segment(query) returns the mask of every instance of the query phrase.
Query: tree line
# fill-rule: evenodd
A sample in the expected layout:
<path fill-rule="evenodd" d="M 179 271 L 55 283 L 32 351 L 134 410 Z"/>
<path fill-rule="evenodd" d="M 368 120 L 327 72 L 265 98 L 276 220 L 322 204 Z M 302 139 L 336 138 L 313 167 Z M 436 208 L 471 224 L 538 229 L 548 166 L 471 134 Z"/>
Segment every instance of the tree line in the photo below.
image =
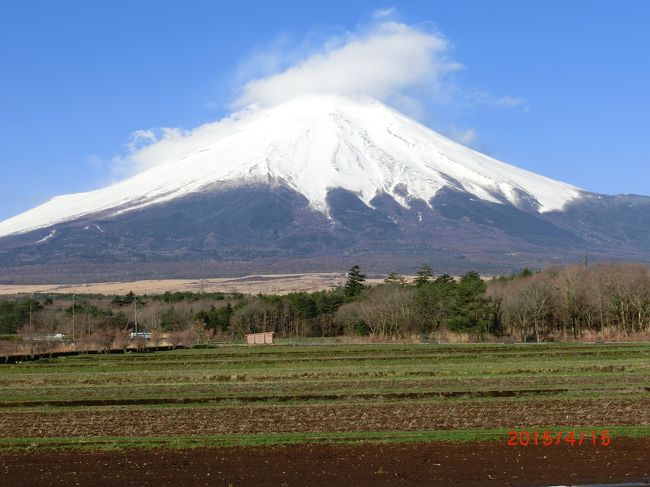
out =
<path fill-rule="evenodd" d="M 139 297 L 132 293 L 103 300 L 78 298 L 75 307 L 33 298 L 0 301 L 0 334 L 14 334 L 28 323 L 40 331 L 69 333 L 71 318 L 74 310 L 78 335 L 116 330 L 132 331 L 137 320 L 140 329 L 158 333 L 178 333 L 192 329 L 230 339 L 252 332 L 271 331 L 286 337 L 358 335 L 435 338 L 457 334 L 480 340 L 490 337 L 505 337 L 516 340 L 542 341 L 644 335 L 650 330 L 650 274 L 647 266 L 639 264 L 610 263 L 591 266 L 554 267 L 535 272 L 527 270 L 508 276 L 485 279 L 472 270 L 456 278 L 447 274 L 437 275 L 428 265 L 422 266 L 414 277 L 408 279 L 396 273 L 389 274 L 381 284 L 369 286 L 360 267 L 354 266 L 347 274 L 345 284 L 327 291 L 247 296 L 240 294 L 183 292 Z"/>
<path fill-rule="evenodd" d="M 647 266 L 639 264 L 619 263 L 608 263 L 587 267 L 577 265 L 559 268 L 549 268 L 537 273 L 529 274 L 522 278 L 503 278 L 492 280 L 487 289 L 487 297 L 497 306 L 501 333 L 518 338 L 532 336 L 537 340 L 549 337 L 565 340 L 569 338 L 576 339 L 585 336 L 595 338 L 607 338 L 611 336 L 626 336 L 645 335 L 650 329 L 650 273 Z"/>

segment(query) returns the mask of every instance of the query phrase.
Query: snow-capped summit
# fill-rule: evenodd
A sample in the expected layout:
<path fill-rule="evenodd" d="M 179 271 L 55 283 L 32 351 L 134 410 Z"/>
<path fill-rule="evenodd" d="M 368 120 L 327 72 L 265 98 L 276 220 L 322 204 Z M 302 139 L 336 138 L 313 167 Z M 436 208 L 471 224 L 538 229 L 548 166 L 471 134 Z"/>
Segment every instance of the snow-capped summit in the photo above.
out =
<path fill-rule="evenodd" d="M 194 193 L 259 183 L 284 186 L 306 197 L 311 208 L 329 216 L 328 192 L 338 188 L 354 193 L 368 206 L 377 195 L 389 194 L 402 206 L 409 207 L 416 198 L 428 203 L 443 187 L 465 192 L 480 200 L 513 206 L 541 213 L 562 209 L 568 202 L 578 199 L 584 193 L 580 189 L 501 162 L 448 139 L 374 99 L 364 96 L 338 95 L 312 95 L 299 97 L 272 108 L 251 108 L 224 120 L 206 125 L 186 137 L 182 144 L 183 152 L 171 151 L 158 156 L 158 164 L 130 178 L 100 190 L 56 197 L 42 205 L 0 223 L 0 236 L 18 234 L 95 214 L 116 215 L 179 198 Z"/>
<path fill-rule="evenodd" d="M 271 272 L 344 269 L 353 263 L 372 265 L 375 271 L 413 270 L 425 261 L 445 272 L 459 272 L 471 268 L 492 272 L 583 259 L 586 247 L 593 259 L 604 258 L 646 259 L 650 248 L 650 198 L 641 196 L 611 196 L 594 194 L 504 163 L 456 143 L 370 97 L 344 95 L 302 96 L 274 107 L 250 107 L 227 118 L 187 132 L 174 131 L 132 154 L 132 162 L 146 169 L 127 179 L 100 190 L 57 197 L 42 205 L 0 223 L 0 280 L 24 280 L 28 268 L 33 280 L 69 275 L 69 279 L 109 279 L 198 275 L 214 272 L 260 272 L 261 268 Z"/>

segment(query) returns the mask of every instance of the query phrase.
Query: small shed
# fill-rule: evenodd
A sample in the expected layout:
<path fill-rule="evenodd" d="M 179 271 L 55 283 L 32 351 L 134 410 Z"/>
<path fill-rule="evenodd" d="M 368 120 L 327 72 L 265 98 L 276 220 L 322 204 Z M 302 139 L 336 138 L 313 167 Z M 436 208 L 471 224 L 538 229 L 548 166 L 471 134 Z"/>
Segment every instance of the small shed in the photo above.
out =
<path fill-rule="evenodd" d="M 260 333 L 245 334 L 245 338 L 247 345 L 266 344 L 273 344 L 273 338 L 274 332 L 264 332 Z"/>

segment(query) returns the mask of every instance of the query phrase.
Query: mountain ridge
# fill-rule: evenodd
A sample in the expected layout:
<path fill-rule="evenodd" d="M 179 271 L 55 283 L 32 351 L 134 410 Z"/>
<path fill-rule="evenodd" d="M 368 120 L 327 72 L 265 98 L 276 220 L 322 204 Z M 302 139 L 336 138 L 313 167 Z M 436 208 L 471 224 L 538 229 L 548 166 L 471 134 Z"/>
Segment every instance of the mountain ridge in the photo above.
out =
<path fill-rule="evenodd" d="M 111 266 L 129 278 L 151 275 L 170 277 L 196 274 L 189 264 L 207 269 L 261 268 L 278 271 L 340 270 L 350 262 L 371 263 L 376 272 L 392 271 L 413 272 L 416 262 L 442 266 L 447 271 L 473 269 L 505 272 L 528 265 L 540 266 L 578 260 L 587 248 L 594 259 L 629 259 L 647 261 L 650 253 L 650 197 L 627 195 L 598 195 L 501 162 L 456 143 L 368 97 L 323 96 L 298 98 L 278 107 L 249 110 L 224 121 L 206 125 L 178 140 L 163 141 L 143 149 L 144 157 L 161 163 L 117 184 L 93 192 L 62 196 L 0 224 L 0 268 L 7 279 L 19 279 L 29 269 L 30 276 L 73 268 L 79 276 L 87 269 L 103 269 L 97 279 L 113 274 Z"/>
<path fill-rule="evenodd" d="M 347 95 L 303 96 L 272 108 L 250 109 L 243 113 L 205 126 L 186 138 L 191 147 L 182 152 L 159 156 L 163 162 L 128 179 L 95 191 L 58 196 L 44 204 L 0 223 L 0 237 L 23 232 L 94 213 L 113 210 L 115 215 L 203 191 L 210 186 L 243 185 L 247 183 L 271 183 L 284 184 L 306 197 L 313 208 L 327 215 L 326 197 L 329 189 L 340 188 L 355 192 L 366 205 L 379 193 L 387 193 L 403 206 L 408 206 L 410 199 L 421 199 L 427 202 L 442 188 L 449 187 L 467 192 L 482 200 L 536 208 L 541 212 L 559 209 L 568 202 L 580 197 L 581 189 L 501 162 L 454 142 L 371 98 Z M 208 141 L 201 131 L 210 132 Z"/>

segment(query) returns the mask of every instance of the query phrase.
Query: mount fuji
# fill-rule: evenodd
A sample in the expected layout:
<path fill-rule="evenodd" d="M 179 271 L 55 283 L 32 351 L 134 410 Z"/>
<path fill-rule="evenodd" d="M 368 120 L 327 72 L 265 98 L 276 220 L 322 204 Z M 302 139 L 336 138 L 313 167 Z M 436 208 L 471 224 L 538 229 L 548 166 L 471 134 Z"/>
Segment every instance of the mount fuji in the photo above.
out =
<path fill-rule="evenodd" d="M 650 250 L 650 197 L 600 195 L 506 164 L 452 141 L 374 99 L 349 95 L 313 95 L 299 97 L 272 108 L 252 107 L 184 135 L 181 144 L 154 143 L 156 165 L 116 184 L 91 192 L 60 196 L 0 223 L 0 264 L 10 280 L 30 269 L 96 269 L 100 273 L 129 264 L 131 277 L 228 268 L 236 264 L 287 270 L 341 267 L 352 261 L 367 261 L 376 270 L 408 269 L 423 261 L 450 270 L 471 266 L 490 271 L 574 259 L 588 249 L 598 257 L 646 259 Z"/>

